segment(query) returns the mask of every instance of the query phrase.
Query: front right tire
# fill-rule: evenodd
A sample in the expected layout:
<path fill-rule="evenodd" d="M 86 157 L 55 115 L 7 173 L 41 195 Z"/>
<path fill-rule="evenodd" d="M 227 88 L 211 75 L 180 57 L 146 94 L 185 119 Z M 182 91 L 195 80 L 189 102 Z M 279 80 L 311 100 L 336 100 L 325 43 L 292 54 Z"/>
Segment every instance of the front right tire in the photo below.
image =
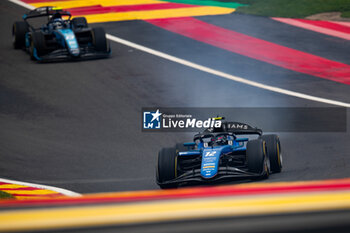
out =
<path fill-rule="evenodd" d="M 266 142 L 267 148 L 267 153 L 270 160 L 271 166 L 271 170 L 273 173 L 277 173 L 281 172 L 282 168 L 282 154 L 280 141 L 277 135 L 273 134 L 269 135 L 264 135 L 260 137 L 260 138 Z"/>
<path fill-rule="evenodd" d="M 102 27 L 92 28 L 92 41 L 94 46 L 96 50 L 96 51 L 103 52 L 108 52 L 109 50 L 109 44 L 106 38 L 106 35 L 104 30 Z"/>

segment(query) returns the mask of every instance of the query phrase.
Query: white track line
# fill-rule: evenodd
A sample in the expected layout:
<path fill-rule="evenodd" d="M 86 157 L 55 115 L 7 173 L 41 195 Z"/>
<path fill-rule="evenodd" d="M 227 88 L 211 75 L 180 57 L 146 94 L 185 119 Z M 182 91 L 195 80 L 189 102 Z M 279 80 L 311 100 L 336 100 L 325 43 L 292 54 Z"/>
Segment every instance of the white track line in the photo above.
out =
<path fill-rule="evenodd" d="M 252 81 L 236 76 L 232 75 L 213 69 L 204 66 L 173 56 L 167 54 L 156 50 L 151 49 L 141 45 L 131 42 L 109 34 L 107 34 L 107 38 L 112 41 L 128 46 L 159 57 L 199 70 L 208 73 L 224 78 L 241 83 L 251 86 L 290 96 L 296 97 L 309 100 L 343 107 L 350 108 L 350 103 L 342 102 L 328 99 L 314 96 L 292 91 L 272 86 Z M 22 6 L 29 9 L 33 9 L 33 7 L 18 0 L 8 0 L 14 3 Z"/>
<path fill-rule="evenodd" d="M 56 187 L 44 185 L 31 183 L 27 182 L 24 182 L 7 179 L 0 178 L 0 182 L 2 182 L 14 184 L 26 186 L 36 188 L 48 190 L 54 191 L 60 193 L 64 195 L 73 197 L 77 197 L 81 196 L 81 194 L 68 190 Z"/>
<path fill-rule="evenodd" d="M 198 70 L 218 76 L 224 78 L 241 83 L 263 89 L 282 94 L 305 99 L 319 102 L 334 105 L 350 108 L 350 103 L 341 102 L 314 96 L 309 95 L 280 88 L 263 84 L 245 79 L 237 76 L 232 75 L 213 69 L 176 57 L 172 56 L 162 52 L 148 48 L 138 44 L 107 34 L 107 38 L 113 41 L 142 51 L 165 59 L 187 66 Z"/>
<path fill-rule="evenodd" d="M 31 9 L 35 9 L 35 7 L 23 2 L 19 0 L 7 0 L 9 1 L 16 4 L 28 9 L 33 10 Z"/>

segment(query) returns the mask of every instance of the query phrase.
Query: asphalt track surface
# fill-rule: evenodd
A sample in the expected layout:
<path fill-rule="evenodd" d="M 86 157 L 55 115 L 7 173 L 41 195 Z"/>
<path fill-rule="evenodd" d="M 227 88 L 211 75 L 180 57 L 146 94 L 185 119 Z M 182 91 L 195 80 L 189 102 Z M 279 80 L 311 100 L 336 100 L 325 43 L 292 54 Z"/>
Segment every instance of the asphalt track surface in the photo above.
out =
<path fill-rule="evenodd" d="M 180 142 L 192 140 L 192 133 L 141 133 L 141 108 L 154 106 L 173 107 L 297 107 L 330 106 L 325 104 L 275 93 L 228 80 L 180 65 L 111 41 L 113 53 L 111 59 L 41 64 L 34 62 L 22 51 L 13 49 L 11 43 L 11 26 L 27 10 L 6 1 L 0 1 L 0 12 L 0 177 L 51 185 L 83 193 L 151 189 L 158 189 L 155 180 L 155 166 L 158 149 Z M 100 24 L 109 34 L 212 68 L 251 80 L 311 95 L 350 103 L 350 86 L 343 84 L 288 70 L 224 50 L 172 33 L 143 21 L 127 21 Z M 283 147 L 284 171 L 280 174 L 271 176 L 267 182 L 327 179 L 349 177 L 350 166 L 349 151 L 350 134 L 348 129 L 346 133 L 279 133 Z M 265 18 L 233 14 L 222 16 L 197 17 L 198 19 L 222 27 L 350 65 L 349 41 L 320 34 L 284 24 Z"/>

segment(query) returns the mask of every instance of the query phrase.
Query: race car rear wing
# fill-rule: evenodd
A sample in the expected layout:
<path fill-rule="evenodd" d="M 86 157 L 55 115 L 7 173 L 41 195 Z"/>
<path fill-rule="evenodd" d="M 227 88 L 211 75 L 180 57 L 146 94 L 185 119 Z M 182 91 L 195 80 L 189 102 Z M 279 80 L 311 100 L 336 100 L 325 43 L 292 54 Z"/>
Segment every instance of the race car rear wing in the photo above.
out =
<path fill-rule="evenodd" d="M 253 127 L 247 124 L 238 122 L 226 122 L 226 128 L 227 132 L 230 132 L 236 134 L 255 134 L 262 135 L 262 130 L 255 127 Z"/>
<path fill-rule="evenodd" d="M 28 12 L 27 14 L 23 15 L 23 19 L 25 20 L 30 18 L 34 18 L 48 16 L 52 16 L 56 14 L 58 14 L 62 16 L 66 16 L 71 17 L 71 13 L 67 11 L 62 10 L 62 8 L 58 8 L 50 6 L 45 6 L 47 7 L 43 7 L 37 8 Z"/>
<path fill-rule="evenodd" d="M 222 124 L 221 128 L 209 128 L 203 131 L 205 132 L 202 133 L 214 133 L 225 132 L 232 133 L 237 135 L 250 134 L 254 134 L 261 135 L 263 134 L 262 130 L 244 123 L 236 122 L 222 122 Z"/>

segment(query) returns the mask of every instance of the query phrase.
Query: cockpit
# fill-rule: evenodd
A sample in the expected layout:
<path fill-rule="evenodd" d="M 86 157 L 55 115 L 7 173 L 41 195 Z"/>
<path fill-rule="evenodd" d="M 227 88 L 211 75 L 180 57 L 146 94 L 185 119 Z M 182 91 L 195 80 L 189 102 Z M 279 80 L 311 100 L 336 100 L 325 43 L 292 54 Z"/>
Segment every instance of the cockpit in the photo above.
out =
<path fill-rule="evenodd" d="M 233 145 L 233 142 L 236 138 L 236 136 L 231 133 L 226 133 L 228 132 L 222 133 L 217 133 L 209 134 L 211 133 L 199 134 L 195 135 L 194 140 L 194 141 L 199 148 L 202 147 L 225 146 L 223 145 Z"/>
<path fill-rule="evenodd" d="M 47 25 L 50 29 L 54 30 L 59 29 L 63 29 L 68 27 L 68 24 L 66 20 L 62 19 L 62 17 L 60 13 L 56 13 L 52 15 Z"/>
<path fill-rule="evenodd" d="M 48 27 L 52 27 L 50 28 L 54 30 L 58 29 L 62 29 L 67 28 L 67 23 L 62 19 L 55 19 L 53 20 L 48 23 Z"/>

